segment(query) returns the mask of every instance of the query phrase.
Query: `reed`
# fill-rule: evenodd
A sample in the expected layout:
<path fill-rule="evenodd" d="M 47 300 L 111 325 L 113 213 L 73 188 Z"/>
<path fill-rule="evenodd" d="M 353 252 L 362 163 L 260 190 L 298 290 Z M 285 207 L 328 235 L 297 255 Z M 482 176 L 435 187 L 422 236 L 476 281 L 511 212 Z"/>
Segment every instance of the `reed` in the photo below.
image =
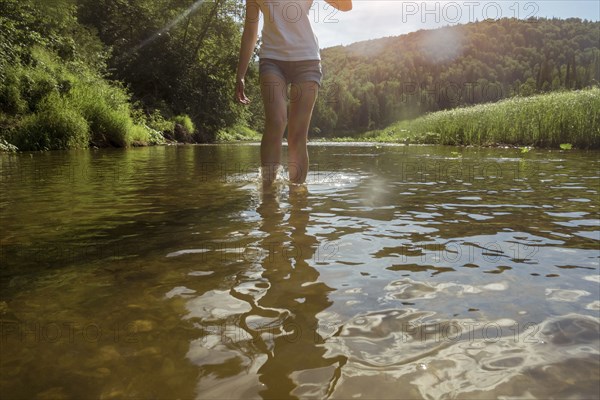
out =
<path fill-rule="evenodd" d="M 516 97 L 495 103 L 491 103 L 431 113 L 414 120 L 397 122 L 382 130 L 370 131 L 358 136 L 355 140 L 363 140 L 387 142 L 400 142 L 404 141 L 453 145 L 508 145 L 559 148 L 561 144 L 568 143 L 578 148 L 600 148 L 600 88 L 595 87 L 577 91 L 556 92 L 528 97 Z"/>

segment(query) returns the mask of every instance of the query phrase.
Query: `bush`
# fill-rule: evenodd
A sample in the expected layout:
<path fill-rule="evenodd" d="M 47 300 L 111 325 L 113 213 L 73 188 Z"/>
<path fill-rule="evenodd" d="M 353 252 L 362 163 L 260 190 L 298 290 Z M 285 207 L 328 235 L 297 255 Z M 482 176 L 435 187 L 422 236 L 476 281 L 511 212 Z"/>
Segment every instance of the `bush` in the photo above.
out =
<path fill-rule="evenodd" d="M 128 143 L 135 145 L 145 145 L 149 144 L 151 140 L 151 136 L 150 131 L 146 127 L 139 125 L 134 125 L 129 128 Z"/>
<path fill-rule="evenodd" d="M 111 109 L 101 100 L 96 103 L 89 103 L 84 105 L 82 109 L 82 113 L 89 122 L 92 135 L 91 141 L 94 145 L 102 147 L 110 146 L 125 147 L 129 144 L 128 132 L 132 125 L 131 120 L 128 114 Z"/>
<path fill-rule="evenodd" d="M 9 114 L 24 114 L 28 109 L 28 104 L 23 98 L 21 94 L 19 74 L 19 70 L 11 67 L 10 67 L 5 70 L 5 74 L 0 82 L 0 110 Z"/>
<path fill-rule="evenodd" d="M 33 112 L 37 111 L 38 104 L 49 95 L 54 92 L 58 92 L 58 84 L 56 78 L 46 71 L 39 68 L 23 70 L 20 77 L 19 87 L 22 98 L 27 102 L 29 109 Z"/>
<path fill-rule="evenodd" d="M 70 0 L 49 1 L 15 0 L 0 0 L 0 136 L 23 150 L 39 150 L 89 146 L 90 140 L 96 145 L 125 147 L 131 144 L 161 143 L 165 141 L 161 134 L 146 126 L 146 119 L 142 112 L 133 109 L 130 95 L 121 83 L 106 80 L 106 60 L 109 55 L 108 50 L 94 32 L 79 24 L 77 20 L 78 6 Z M 188 121 L 182 120 L 183 125 L 189 128 Z"/>
<path fill-rule="evenodd" d="M 26 117 L 11 138 L 11 142 L 21 150 L 50 150 L 70 148 L 81 148 L 89 146 L 89 126 L 86 120 L 75 110 L 68 106 L 63 98 L 58 95 L 53 94 L 40 103 L 37 112 Z"/>
<path fill-rule="evenodd" d="M 162 132 L 159 131 L 151 128 L 152 127 L 147 127 L 148 133 L 149 135 L 148 144 L 153 145 L 158 145 L 165 144 L 166 142 L 165 138 Z"/>
<path fill-rule="evenodd" d="M 188 134 L 193 134 L 195 130 L 195 127 L 191 119 L 188 115 L 180 115 L 173 118 L 173 122 L 182 126 Z"/>
<path fill-rule="evenodd" d="M 167 133 L 172 135 L 174 131 L 175 122 L 165 119 L 161 112 L 156 109 L 147 117 L 147 124 L 150 129 L 163 133 Z"/>
<path fill-rule="evenodd" d="M 234 127 L 219 130 L 216 135 L 216 140 L 220 142 L 235 141 L 260 141 L 262 137 L 261 134 L 253 130 L 248 127 L 241 125 L 232 126 Z"/>
<path fill-rule="evenodd" d="M 18 150 L 19 149 L 15 146 L 7 142 L 5 139 L 1 138 L 0 139 L 0 152 L 17 152 Z"/>
<path fill-rule="evenodd" d="M 76 107 L 89 123 L 91 134 L 91 141 L 93 145 L 101 147 L 111 146 L 122 147 L 127 147 L 131 142 L 130 131 L 134 126 L 129 105 L 123 102 L 123 94 L 119 89 L 109 86 L 103 82 L 93 81 L 86 85 L 82 82 L 72 89 L 70 96 L 71 101 L 74 107 Z M 139 132 L 135 134 L 139 137 Z"/>

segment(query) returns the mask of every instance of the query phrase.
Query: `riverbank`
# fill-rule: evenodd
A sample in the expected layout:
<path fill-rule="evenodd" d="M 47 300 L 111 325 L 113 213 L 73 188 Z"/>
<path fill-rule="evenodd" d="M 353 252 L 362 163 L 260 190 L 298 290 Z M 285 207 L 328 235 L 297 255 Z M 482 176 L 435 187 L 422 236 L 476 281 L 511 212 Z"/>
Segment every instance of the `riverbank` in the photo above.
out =
<path fill-rule="evenodd" d="M 568 144 L 578 148 L 600 148 L 600 87 L 580 91 L 558 92 L 527 97 L 517 97 L 490 104 L 484 104 L 432 113 L 409 121 L 400 121 L 380 130 L 369 131 L 355 136 L 327 139 L 335 141 L 363 141 L 485 146 L 504 145 L 558 148 L 562 145 Z"/>
<path fill-rule="evenodd" d="M 596 87 L 579 91 L 557 92 L 527 97 L 517 97 L 490 104 L 483 104 L 432 113 L 413 120 L 397 122 L 383 129 L 370 131 L 351 136 L 320 138 L 311 137 L 310 141 L 349 142 L 365 142 L 488 146 L 505 146 L 551 148 L 570 147 L 590 149 L 600 148 L 600 88 Z M 147 145 L 186 142 L 185 137 L 191 138 L 194 127 L 188 117 L 178 117 L 171 121 L 157 121 L 157 128 L 164 128 L 162 133 L 155 129 L 148 129 L 154 133 L 152 141 L 137 141 L 133 145 Z M 218 131 L 215 137 L 217 142 L 260 141 L 263 134 L 245 126 L 238 125 Z M 6 141 L 0 141 L 0 151 L 16 151 L 17 147 Z M 180 125 L 181 135 L 177 133 L 176 125 Z M 168 130 L 174 130 L 176 134 L 170 135 Z"/>

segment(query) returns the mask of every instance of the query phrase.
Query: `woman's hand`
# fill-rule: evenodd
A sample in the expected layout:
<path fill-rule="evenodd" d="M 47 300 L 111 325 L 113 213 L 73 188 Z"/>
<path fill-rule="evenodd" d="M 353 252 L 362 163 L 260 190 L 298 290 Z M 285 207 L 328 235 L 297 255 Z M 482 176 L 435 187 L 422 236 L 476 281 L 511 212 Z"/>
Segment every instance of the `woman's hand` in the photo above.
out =
<path fill-rule="evenodd" d="M 252 101 L 244 94 L 245 82 L 244 78 L 255 47 L 257 42 L 260 12 L 260 8 L 256 0 L 246 0 L 246 13 L 242 37 L 238 67 L 236 75 L 236 86 L 234 100 L 238 103 L 247 105 Z"/>
<path fill-rule="evenodd" d="M 236 81 L 236 87 L 235 100 L 240 103 L 246 105 L 248 105 L 251 101 L 245 94 L 245 82 L 244 78 L 237 78 Z"/>

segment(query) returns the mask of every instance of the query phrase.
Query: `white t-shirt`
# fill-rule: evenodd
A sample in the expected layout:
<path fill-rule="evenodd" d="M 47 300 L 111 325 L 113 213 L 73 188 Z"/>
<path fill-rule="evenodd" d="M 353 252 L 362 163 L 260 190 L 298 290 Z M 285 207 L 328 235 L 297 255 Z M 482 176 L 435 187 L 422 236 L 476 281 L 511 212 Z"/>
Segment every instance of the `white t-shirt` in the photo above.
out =
<path fill-rule="evenodd" d="M 310 21 L 309 12 L 314 0 L 256 0 L 262 12 L 264 21 L 262 32 L 262 43 L 259 52 L 259 58 L 269 58 L 288 61 L 311 60 L 321 60 L 318 39 L 314 33 Z"/>

